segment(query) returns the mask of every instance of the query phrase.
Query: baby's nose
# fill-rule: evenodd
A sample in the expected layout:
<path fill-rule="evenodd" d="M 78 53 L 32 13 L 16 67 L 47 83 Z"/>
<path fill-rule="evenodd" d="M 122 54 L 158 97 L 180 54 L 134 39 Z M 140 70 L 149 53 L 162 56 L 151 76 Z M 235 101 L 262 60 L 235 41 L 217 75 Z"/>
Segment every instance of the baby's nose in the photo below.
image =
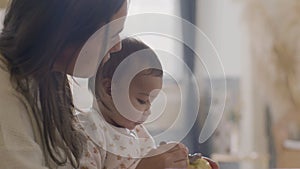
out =
<path fill-rule="evenodd" d="M 149 107 L 146 111 L 144 111 L 143 115 L 145 116 L 149 116 L 151 113 L 151 111 Z"/>

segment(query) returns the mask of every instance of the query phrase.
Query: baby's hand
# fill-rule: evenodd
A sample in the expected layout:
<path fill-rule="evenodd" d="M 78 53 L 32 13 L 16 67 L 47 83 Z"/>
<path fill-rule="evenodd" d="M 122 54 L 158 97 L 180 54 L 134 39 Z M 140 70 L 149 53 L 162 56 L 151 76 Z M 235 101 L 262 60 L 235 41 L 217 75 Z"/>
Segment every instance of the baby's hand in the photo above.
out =
<path fill-rule="evenodd" d="M 190 164 L 192 164 L 197 160 L 201 158 L 202 158 L 202 154 L 200 153 L 196 153 L 192 155 L 190 154 L 188 155 L 189 163 Z"/>
<path fill-rule="evenodd" d="M 188 169 L 219 169 L 219 168 L 218 164 L 213 161 L 210 159 L 206 157 L 201 157 L 203 156 L 199 153 L 195 153 L 197 154 L 189 155 L 189 164 Z"/>
<path fill-rule="evenodd" d="M 180 143 L 173 143 L 175 142 L 171 143 L 161 144 L 158 148 L 151 151 L 149 153 L 146 157 L 141 160 L 137 167 L 137 169 L 151 169 L 155 168 L 155 169 L 176 168 L 187 168 L 188 164 L 188 150 L 186 146 Z"/>
<path fill-rule="evenodd" d="M 219 169 L 219 165 L 214 161 L 209 158 L 205 157 L 201 157 L 204 159 L 207 161 L 208 161 L 208 162 L 212 168 L 213 169 Z"/>

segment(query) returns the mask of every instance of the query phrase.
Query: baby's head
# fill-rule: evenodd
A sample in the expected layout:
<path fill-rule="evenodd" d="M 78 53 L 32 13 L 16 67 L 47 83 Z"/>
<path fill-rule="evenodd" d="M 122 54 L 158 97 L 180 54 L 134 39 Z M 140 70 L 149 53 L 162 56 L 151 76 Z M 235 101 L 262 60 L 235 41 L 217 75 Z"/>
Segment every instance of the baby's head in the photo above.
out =
<path fill-rule="evenodd" d="M 95 82 L 89 82 L 95 84 L 94 93 L 97 99 L 100 110 L 106 121 L 116 126 L 131 129 L 135 128 L 135 126 L 144 122 L 150 114 L 150 109 L 152 101 L 155 99 L 159 92 L 158 92 L 162 87 L 162 78 L 163 74 L 162 67 L 158 58 L 154 51 L 150 49 L 150 47 L 138 40 L 131 38 L 127 38 L 122 41 L 122 49 L 118 52 L 111 54 L 110 59 L 103 64 L 99 69 L 97 73 Z M 130 82 L 129 89 L 124 88 L 129 95 L 129 99 L 131 104 L 127 105 L 128 101 L 121 106 L 130 106 L 137 110 L 140 112 L 139 116 L 142 117 L 135 120 L 130 120 L 121 115 L 121 113 L 117 110 L 112 98 L 112 81 L 114 74 L 119 66 L 122 64 L 126 65 L 124 71 L 118 71 L 118 77 L 122 78 L 125 77 L 127 78 L 129 73 L 132 69 L 134 72 L 136 68 L 141 67 L 146 68 L 141 70 L 134 76 Z M 122 80 L 120 80 L 118 85 L 122 87 Z M 93 89 L 92 84 L 89 89 Z"/>

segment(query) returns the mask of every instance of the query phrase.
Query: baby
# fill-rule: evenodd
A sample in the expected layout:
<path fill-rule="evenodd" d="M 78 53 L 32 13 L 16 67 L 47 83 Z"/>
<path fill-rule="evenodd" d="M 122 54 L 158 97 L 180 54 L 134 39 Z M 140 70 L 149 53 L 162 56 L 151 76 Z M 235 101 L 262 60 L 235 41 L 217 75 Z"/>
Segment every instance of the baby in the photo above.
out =
<path fill-rule="evenodd" d="M 81 113 L 79 116 L 82 128 L 86 134 L 88 139 L 86 152 L 85 152 L 81 161 L 80 169 L 141 169 L 153 168 L 157 169 L 170 168 L 186 168 L 188 164 L 188 150 L 182 143 L 174 143 L 166 144 L 156 147 L 154 140 L 143 125 L 150 113 L 151 102 L 156 98 L 162 86 L 162 81 L 163 73 L 161 64 L 155 52 L 142 42 L 132 38 L 128 38 L 122 41 L 122 50 L 111 54 L 110 58 L 99 67 L 96 77 L 89 80 L 89 87 L 95 97 L 93 108 L 86 113 Z"/>
<path fill-rule="evenodd" d="M 94 102 L 93 107 L 88 113 L 79 115 L 82 127 L 88 138 L 88 149 L 85 153 L 81 163 L 81 169 L 87 169 L 96 168 L 100 169 L 107 168 L 136 168 L 141 159 L 151 150 L 155 149 L 156 147 L 153 139 L 145 128 L 142 123 L 146 120 L 150 113 L 151 102 L 156 98 L 162 86 L 162 80 L 163 72 L 160 62 L 155 53 L 146 45 L 142 42 L 132 38 L 128 38 L 122 41 L 122 50 L 116 53 L 112 53 L 109 60 L 102 65 L 100 67 L 95 78 L 90 80 L 89 87 L 94 94 L 96 98 Z M 173 153 L 178 163 L 185 160 L 186 162 L 187 151 L 186 147 L 180 144 L 174 146 Z M 139 167 L 146 168 L 142 166 L 150 163 L 151 158 L 146 158 Z M 113 99 L 114 92 L 112 90 L 115 85 L 117 100 Z M 157 162 L 162 164 L 164 159 L 160 159 Z M 127 79 L 132 80 L 125 85 Z M 120 103 L 118 109 L 115 103 Z M 112 79 L 115 73 L 116 80 Z M 122 70 L 122 65 L 125 65 L 124 70 Z"/>

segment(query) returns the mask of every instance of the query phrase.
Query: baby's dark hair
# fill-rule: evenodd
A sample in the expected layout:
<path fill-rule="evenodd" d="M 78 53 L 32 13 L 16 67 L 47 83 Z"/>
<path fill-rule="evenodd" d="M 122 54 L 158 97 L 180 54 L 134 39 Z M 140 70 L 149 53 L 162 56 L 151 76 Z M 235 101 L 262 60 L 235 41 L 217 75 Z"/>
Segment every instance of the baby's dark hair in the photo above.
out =
<path fill-rule="evenodd" d="M 155 68 L 144 69 L 142 72 L 145 72 L 146 75 L 161 77 L 163 76 L 162 66 L 155 52 L 147 45 L 143 42 L 134 38 L 127 38 L 123 40 L 122 41 L 122 48 L 120 51 L 113 53 L 110 54 L 110 56 L 109 60 L 102 65 L 98 70 L 96 76 L 96 78 L 107 78 L 112 79 L 115 72 L 119 65 L 128 57 L 136 53 L 137 52 L 142 51 L 141 53 L 142 55 L 146 55 L 146 57 L 135 57 L 134 62 L 130 62 L 125 66 L 129 69 L 135 65 L 138 64 L 148 66 L 155 65 Z M 89 89 L 95 94 L 94 90 L 95 88 L 95 77 L 94 77 L 89 80 Z"/>
<path fill-rule="evenodd" d="M 133 65 L 136 64 L 150 64 L 145 62 L 149 61 L 152 62 L 159 63 L 158 67 L 160 69 L 154 68 L 143 70 L 146 71 L 151 75 L 158 76 L 162 76 L 163 74 L 160 62 L 157 56 L 153 50 L 151 50 L 151 48 L 141 41 L 134 38 L 127 38 L 123 40 L 122 41 L 122 48 L 119 52 L 111 53 L 110 58 L 103 66 L 100 75 L 104 78 L 112 78 L 117 68 L 121 63 L 122 61 L 128 57 L 136 52 L 143 50 L 145 50 L 146 51 L 141 54 L 145 54 L 150 58 L 149 60 L 141 59 L 140 62 L 144 62 L 142 63 L 138 63 L 139 61 L 137 59 L 135 63 L 129 63 Z M 130 66 L 132 65 L 127 65 Z"/>

